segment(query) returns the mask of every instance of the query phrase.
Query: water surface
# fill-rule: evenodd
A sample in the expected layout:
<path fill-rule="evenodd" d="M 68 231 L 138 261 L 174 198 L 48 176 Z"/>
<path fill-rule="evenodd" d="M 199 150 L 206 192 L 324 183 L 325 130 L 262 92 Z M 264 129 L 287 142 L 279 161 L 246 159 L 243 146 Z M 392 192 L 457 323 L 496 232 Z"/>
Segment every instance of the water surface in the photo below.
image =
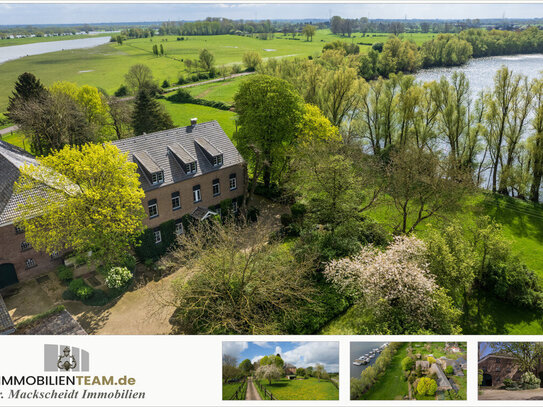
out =
<path fill-rule="evenodd" d="M 42 42 L 20 45 L 0 47 L 0 64 L 10 60 L 21 58 L 26 56 L 35 55 L 65 50 L 69 50 L 85 48 L 89 48 L 108 43 L 110 40 L 110 36 L 105 36 L 101 37 L 67 40 Z"/>
<path fill-rule="evenodd" d="M 378 348 L 386 342 L 351 342 L 350 347 L 350 357 L 349 361 L 350 367 L 350 378 L 359 378 L 361 373 L 369 366 L 374 364 L 378 356 L 371 359 L 370 363 L 364 365 L 356 366 L 352 364 L 354 360 L 365 354 L 370 352 L 373 348 Z"/>

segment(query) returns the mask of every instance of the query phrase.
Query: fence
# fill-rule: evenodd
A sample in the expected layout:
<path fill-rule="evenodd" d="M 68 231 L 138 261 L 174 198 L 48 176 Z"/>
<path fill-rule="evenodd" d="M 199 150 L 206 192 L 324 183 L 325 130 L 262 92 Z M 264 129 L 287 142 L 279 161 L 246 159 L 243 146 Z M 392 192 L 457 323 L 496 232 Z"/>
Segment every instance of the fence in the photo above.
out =
<path fill-rule="evenodd" d="M 277 400 L 273 394 L 267 390 L 265 386 L 264 386 L 258 381 L 256 381 L 257 385 L 264 395 L 264 399 L 266 399 L 266 397 L 269 397 L 270 400 Z"/>
<path fill-rule="evenodd" d="M 245 380 L 244 380 L 235 392 L 230 399 L 231 400 L 244 400 L 245 398 L 245 393 L 247 381 Z M 245 386 L 245 390 L 244 388 Z"/>

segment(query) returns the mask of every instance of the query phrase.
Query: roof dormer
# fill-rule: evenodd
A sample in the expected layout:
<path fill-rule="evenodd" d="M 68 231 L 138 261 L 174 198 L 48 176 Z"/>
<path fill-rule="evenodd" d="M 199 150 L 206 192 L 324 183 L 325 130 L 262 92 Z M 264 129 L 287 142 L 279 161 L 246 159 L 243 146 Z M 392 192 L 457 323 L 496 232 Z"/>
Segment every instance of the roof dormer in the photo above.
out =
<path fill-rule="evenodd" d="M 178 163 L 186 174 L 193 174 L 197 172 L 197 160 L 182 146 L 178 143 L 176 143 L 167 146 L 169 153 L 173 155 L 174 158 Z"/>
<path fill-rule="evenodd" d="M 162 168 L 154 161 L 146 151 L 139 151 L 141 152 L 134 153 L 133 156 L 140 169 L 146 176 L 149 181 L 152 185 L 158 185 L 164 182 L 164 172 Z"/>
<path fill-rule="evenodd" d="M 217 167 L 223 165 L 223 153 L 214 146 L 205 138 L 196 138 L 195 141 L 204 153 L 210 164 Z"/>

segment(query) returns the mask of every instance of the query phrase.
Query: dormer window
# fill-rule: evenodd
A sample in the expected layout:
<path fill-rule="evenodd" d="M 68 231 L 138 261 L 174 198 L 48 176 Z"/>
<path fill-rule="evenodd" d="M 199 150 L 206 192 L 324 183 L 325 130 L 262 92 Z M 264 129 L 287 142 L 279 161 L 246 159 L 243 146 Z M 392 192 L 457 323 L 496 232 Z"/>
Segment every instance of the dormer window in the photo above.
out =
<path fill-rule="evenodd" d="M 187 174 L 191 174 L 196 173 L 197 169 L 197 163 L 195 162 L 191 162 L 185 165 L 185 171 Z"/>
<path fill-rule="evenodd" d="M 215 156 L 213 158 L 213 165 L 216 166 L 221 166 L 223 163 L 223 158 L 222 153 L 221 155 Z"/>
<path fill-rule="evenodd" d="M 165 182 L 164 181 L 163 171 L 159 171 L 151 174 L 151 182 L 154 186 L 155 185 Z"/>

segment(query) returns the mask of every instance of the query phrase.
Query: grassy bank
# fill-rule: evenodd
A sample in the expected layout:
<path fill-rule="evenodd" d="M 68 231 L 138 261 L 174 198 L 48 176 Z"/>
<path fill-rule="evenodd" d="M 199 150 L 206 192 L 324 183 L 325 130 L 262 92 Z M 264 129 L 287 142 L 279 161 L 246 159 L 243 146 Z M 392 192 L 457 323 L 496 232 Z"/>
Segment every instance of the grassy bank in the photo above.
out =
<path fill-rule="evenodd" d="M 30 37 L 20 38 L 0 39 L 0 47 L 12 46 L 30 44 L 44 42 L 53 42 L 66 40 L 70 40 L 99 37 L 115 35 L 111 33 L 102 33 L 100 34 L 86 34 L 70 35 L 47 37 Z"/>
<path fill-rule="evenodd" d="M 274 380 L 270 386 L 266 380 L 260 382 L 279 400 L 339 400 L 339 390 L 329 381 L 319 380 L 316 378 L 307 378 L 309 379 L 293 380 L 284 379 L 278 380 Z"/>

